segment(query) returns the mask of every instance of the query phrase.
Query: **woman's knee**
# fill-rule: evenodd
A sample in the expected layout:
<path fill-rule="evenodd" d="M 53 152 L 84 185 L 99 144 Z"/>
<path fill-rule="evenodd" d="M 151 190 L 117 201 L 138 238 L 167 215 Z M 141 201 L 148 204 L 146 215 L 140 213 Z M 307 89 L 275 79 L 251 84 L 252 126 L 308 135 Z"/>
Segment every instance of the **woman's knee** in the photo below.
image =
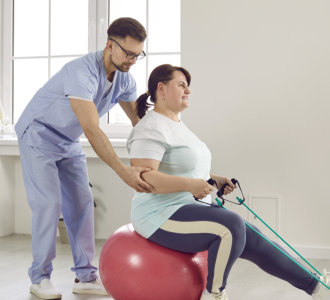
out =
<path fill-rule="evenodd" d="M 237 255 L 238 257 L 243 251 L 245 246 L 246 240 L 246 229 L 244 220 L 243 220 L 238 214 L 232 213 L 230 217 L 230 227 L 229 229 L 232 236 L 232 246 L 233 250 Z"/>
<path fill-rule="evenodd" d="M 229 224 L 230 222 L 229 230 L 230 230 L 233 237 L 233 238 L 238 239 L 242 239 L 243 237 L 245 241 L 246 231 L 246 229 L 245 222 L 242 217 L 235 213 L 233 213 L 230 215 Z"/>
<path fill-rule="evenodd" d="M 221 239 L 225 238 L 226 236 L 229 237 L 229 235 L 232 242 L 232 247 L 237 248 L 240 252 L 244 248 L 246 240 L 246 230 L 245 221 L 237 214 L 230 211 L 228 211 L 225 216 L 223 215 L 218 219 L 218 223 L 225 228 L 224 232 L 223 233 L 223 238 L 220 234 Z"/>

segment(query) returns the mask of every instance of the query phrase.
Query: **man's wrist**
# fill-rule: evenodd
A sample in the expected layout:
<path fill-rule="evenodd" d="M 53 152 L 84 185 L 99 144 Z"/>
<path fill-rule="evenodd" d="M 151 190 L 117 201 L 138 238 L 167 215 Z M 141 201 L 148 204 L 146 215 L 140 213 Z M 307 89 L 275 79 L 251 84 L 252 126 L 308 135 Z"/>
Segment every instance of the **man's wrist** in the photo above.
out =
<path fill-rule="evenodd" d="M 125 171 L 127 167 L 120 159 L 119 157 L 115 157 L 111 164 L 111 168 L 121 177 L 121 176 Z"/>

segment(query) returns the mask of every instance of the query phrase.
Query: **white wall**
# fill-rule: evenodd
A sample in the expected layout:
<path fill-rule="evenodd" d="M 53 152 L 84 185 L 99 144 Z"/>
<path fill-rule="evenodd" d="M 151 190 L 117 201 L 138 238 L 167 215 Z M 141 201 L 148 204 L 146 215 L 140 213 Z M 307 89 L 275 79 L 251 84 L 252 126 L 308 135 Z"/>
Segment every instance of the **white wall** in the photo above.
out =
<path fill-rule="evenodd" d="M 14 158 L 8 157 L 0 156 L 0 237 L 14 233 L 14 197 L 13 199 L 14 191 L 14 173 L 13 164 Z M 2 71 L 2 22 L 2 6 L 3 2 L 0 0 L 0 102 L 2 101 L 1 96 Z"/>
<path fill-rule="evenodd" d="M 2 30 L 2 11 L 3 7 L 2 9 L 3 2 L 1 0 L 0 5 L 0 96 L 2 93 L 1 94 L 2 84 L 2 41 L 3 37 Z M 1 100 L 1 95 L 0 97 L 0 102 Z"/>
<path fill-rule="evenodd" d="M 2 82 L 2 70 L 1 72 L 2 68 L 2 38 L 3 40 L 2 35 L 2 6 L 3 2 L 1 0 L 0 5 L 0 94 L 1 96 Z M 1 102 L 1 98 L 0 96 L 0 100 Z"/>
<path fill-rule="evenodd" d="M 216 172 L 226 176 L 238 178 L 247 194 L 276 194 L 281 196 L 280 216 L 281 232 L 292 244 L 314 248 L 323 248 L 330 255 L 330 236 L 328 228 L 330 213 L 329 183 L 330 179 L 330 33 L 330 2 L 325 0 L 310 1 L 306 0 L 236 0 L 232 1 L 208 0 L 200 1 L 182 0 L 182 65 L 192 73 L 192 91 L 190 107 L 183 115 L 183 120 L 210 148 L 213 154 L 213 167 Z"/>
<path fill-rule="evenodd" d="M 15 181 L 14 170 L 13 166 L 14 166 L 14 157 L 8 157 L 0 156 L 0 237 L 14 233 L 14 187 Z"/>

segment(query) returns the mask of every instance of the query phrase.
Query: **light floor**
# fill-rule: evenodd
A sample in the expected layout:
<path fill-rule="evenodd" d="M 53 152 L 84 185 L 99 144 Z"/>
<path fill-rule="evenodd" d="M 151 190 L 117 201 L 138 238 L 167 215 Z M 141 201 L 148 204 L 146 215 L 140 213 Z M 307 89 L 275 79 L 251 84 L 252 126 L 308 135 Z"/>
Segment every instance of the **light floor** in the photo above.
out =
<path fill-rule="evenodd" d="M 238 260 L 231 272 L 228 282 L 227 290 L 231 300 L 307 300 L 312 298 L 308 295 L 292 287 L 288 284 L 263 272 L 257 267 L 251 263 L 243 260 Z M 30 236 L 20 235 L 14 235 L 0 238 L 0 300 L 39 300 L 33 296 L 29 292 L 30 281 L 27 275 L 27 270 L 31 262 L 31 245 Z M 111 300 L 111 297 L 98 296 L 76 295 L 71 292 L 74 275 L 70 270 L 72 263 L 71 251 L 69 245 L 57 242 L 57 256 L 54 262 L 54 270 L 52 276 L 52 280 L 58 289 L 62 291 L 62 299 L 67 300 L 81 300 L 86 299 L 105 300 L 103 299 Z M 330 269 L 330 260 L 310 260 L 319 269 L 326 268 Z M 94 264 L 98 266 L 98 258 L 104 241 L 96 241 L 96 255 Z"/>

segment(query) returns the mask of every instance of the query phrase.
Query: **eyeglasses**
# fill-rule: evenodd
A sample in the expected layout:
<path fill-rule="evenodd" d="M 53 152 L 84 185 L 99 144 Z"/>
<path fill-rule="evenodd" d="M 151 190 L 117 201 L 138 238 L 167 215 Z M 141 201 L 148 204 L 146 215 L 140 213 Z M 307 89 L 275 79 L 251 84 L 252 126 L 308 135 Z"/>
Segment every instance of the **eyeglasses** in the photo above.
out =
<path fill-rule="evenodd" d="M 136 60 L 134 59 L 138 60 L 143 59 L 146 55 L 146 54 L 143 50 L 141 53 L 137 54 L 133 54 L 128 51 L 121 46 L 117 41 L 111 38 L 108 39 L 116 43 L 126 55 L 126 57 L 127 59 Z"/>

